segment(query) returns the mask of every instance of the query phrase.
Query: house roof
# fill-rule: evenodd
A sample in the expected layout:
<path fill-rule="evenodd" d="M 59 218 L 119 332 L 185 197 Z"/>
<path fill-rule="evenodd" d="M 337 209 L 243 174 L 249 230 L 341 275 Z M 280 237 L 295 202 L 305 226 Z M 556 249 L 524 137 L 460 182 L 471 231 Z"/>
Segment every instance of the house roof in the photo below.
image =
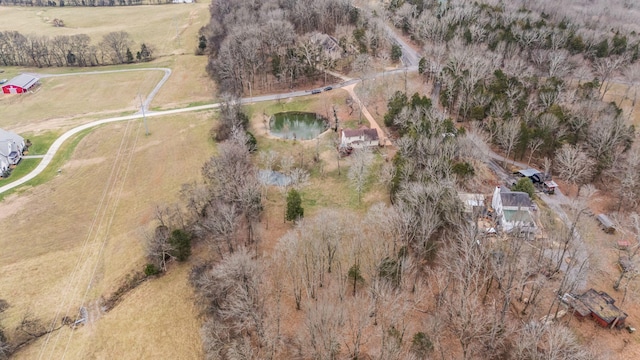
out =
<path fill-rule="evenodd" d="M 365 128 L 367 129 L 347 129 L 343 130 L 344 136 L 348 138 L 364 136 L 365 140 L 378 140 L 378 134 L 376 129 L 371 129 Z"/>
<path fill-rule="evenodd" d="M 517 172 L 519 173 L 525 177 L 530 177 L 537 174 L 541 173 L 541 172 L 535 169 L 531 168 L 528 169 L 520 170 Z"/>
<path fill-rule="evenodd" d="M 523 192 L 514 192 L 509 190 L 505 188 L 501 188 L 500 196 L 502 201 L 502 207 L 514 207 L 527 208 L 532 205 L 531 198 L 530 200 L 529 195 Z"/>
<path fill-rule="evenodd" d="M 25 74 L 21 74 L 13 78 L 3 85 L 3 86 L 12 85 L 21 87 L 27 89 L 34 85 L 34 84 L 40 79 L 36 77 L 31 75 Z"/>
<path fill-rule="evenodd" d="M 594 314 L 609 324 L 615 321 L 616 317 L 622 320 L 626 319 L 627 314 L 614 305 L 615 300 L 610 297 L 606 292 L 599 292 L 593 289 L 590 289 L 581 295 L 574 296 Z"/>
<path fill-rule="evenodd" d="M 9 140 L 13 142 L 20 143 L 24 141 L 24 139 L 19 135 L 13 132 L 0 129 L 0 141 L 5 140 Z"/>

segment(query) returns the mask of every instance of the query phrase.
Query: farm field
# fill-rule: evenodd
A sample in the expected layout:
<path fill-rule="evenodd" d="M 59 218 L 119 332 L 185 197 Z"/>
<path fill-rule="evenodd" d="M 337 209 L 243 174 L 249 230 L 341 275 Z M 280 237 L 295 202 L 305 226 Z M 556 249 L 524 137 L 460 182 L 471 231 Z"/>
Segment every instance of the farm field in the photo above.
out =
<path fill-rule="evenodd" d="M 90 36 L 93 44 L 98 44 L 106 33 L 117 31 L 125 31 L 129 33 L 132 39 L 138 46 L 143 42 L 154 47 L 157 55 L 165 55 L 182 52 L 182 47 L 185 43 L 184 32 L 195 22 L 208 17 L 208 2 L 188 4 L 146 5 L 131 7 L 126 6 L 104 7 L 14 7 L 6 6 L 0 7 L 0 18 L 4 19 L 0 25 L 0 31 L 16 31 L 26 34 L 35 34 L 51 36 L 85 34 Z M 54 27 L 52 21 L 57 18 L 64 21 L 65 27 Z M 194 46 L 189 51 L 193 52 Z"/>
<path fill-rule="evenodd" d="M 18 133 L 30 132 L 37 133 L 49 130 L 64 130 L 87 122 L 85 117 L 99 116 L 103 118 L 118 115 L 124 112 L 134 113 L 139 110 L 140 102 L 136 94 L 147 95 L 164 75 L 163 71 L 137 71 L 135 72 L 67 76 L 41 79 L 42 85 L 35 92 L 22 95 L 6 95 L 0 97 L 0 111 L 3 115 L 0 120 L 0 127 Z M 99 70 L 108 70 L 103 67 Z"/>
<path fill-rule="evenodd" d="M 200 165 L 212 154 L 212 143 L 207 139 L 211 113 L 202 112 L 194 114 L 149 119 L 150 137 L 145 137 L 141 120 L 113 124 L 96 129 L 85 136 L 72 153 L 71 160 L 62 166 L 62 172 L 46 184 L 7 197 L 0 204 L 0 225 L 12 229 L 11 235 L 0 238 L 0 272 L 4 275 L 0 280 L 0 287 L 10 307 L 4 314 L 3 326 L 13 329 L 27 311 L 48 325 L 58 313 L 58 323 L 62 315 L 75 316 L 81 303 L 91 308 L 101 296 L 111 294 L 131 272 L 140 270 L 145 262 L 143 240 L 148 225 L 152 219 L 155 205 L 175 201 L 181 184 L 200 178 Z M 105 316 L 106 321 L 86 325 L 92 330 L 80 329 L 69 351 L 98 356 L 100 352 L 114 356 L 121 350 L 124 357 L 134 347 L 138 356 L 162 351 L 166 357 L 180 348 L 183 354 L 196 354 L 200 352 L 197 317 L 192 307 L 185 269 L 176 271 L 177 280 L 168 278 L 147 283 L 130 293 L 131 298 Z M 157 330 L 149 319 L 171 323 L 177 347 L 165 342 L 166 349 L 127 335 L 127 331 L 143 334 Z M 119 317 L 134 314 L 142 320 L 129 322 L 126 331 L 122 331 L 119 346 L 111 342 L 110 327 L 124 326 Z M 60 335 L 61 341 L 51 340 L 45 350 L 47 354 L 61 354 L 71 333 L 65 328 L 51 337 Z M 31 358 L 41 350 L 36 342 L 16 357 Z M 154 299 L 161 305 L 157 309 L 135 298 Z M 171 281 L 171 291 L 162 286 Z M 186 344 L 192 344 L 191 350 L 185 351 Z M 175 312 L 171 310 L 180 307 L 185 311 Z"/>
<path fill-rule="evenodd" d="M 85 33 L 91 36 L 96 45 L 103 35 L 111 31 L 127 31 L 138 45 L 142 41 L 152 45 L 156 59 L 151 62 L 142 64 L 84 68 L 69 67 L 31 68 L 2 67 L 2 78 L 10 78 L 23 72 L 56 74 L 158 67 L 167 67 L 173 70 L 168 81 L 160 90 L 150 105 L 153 110 L 168 109 L 197 104 L 208 103 L 214 100 L 215 85 L 205 71 L 207 57 L 194 55 L 199 29 L 208 23 L 208 3 L 127 7 L 39 8 L 15 7 L 0 7 L 0 16 L 7 20 L 0 24 L 0 30 L 14 30 L 51 36 Z M 144 98 L 162 77 L 163 73 L 159 71 L 134 72 L 41 79 L 43 86 L 34 94 L 26 96 L 0 96 L 0 111 L 3 115 L 0 126 L 19 133 L 71 127 L 92 120 L 139 111 L 138 92 Z M 58 29 L 49 23 L 54 18 L 65 19 L 66 26 Z M 142 15 L 145 19 L 144 24 L 136 25 Z"/>

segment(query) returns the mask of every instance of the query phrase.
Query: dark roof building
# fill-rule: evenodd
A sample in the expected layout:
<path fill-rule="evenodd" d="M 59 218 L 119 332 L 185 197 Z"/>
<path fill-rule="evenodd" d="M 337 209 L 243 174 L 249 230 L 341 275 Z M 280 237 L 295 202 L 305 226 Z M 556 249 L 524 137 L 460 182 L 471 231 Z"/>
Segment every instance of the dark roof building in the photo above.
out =
<path fill-rule="evenodd" d="M 500 191 L 500 195 L 502 202 L 502 207 L 524 208 L 528 208 L 532 206 L 532 202 L 528 194 L 523 192 L 519 192 L 511 191 L 507 188 L 501 187 Z"/>
<path fill-rule="evenodd" d="M 573 295 L 567 294 L 562 298 L 573 310 L 575 315 L 582 317 L 590 316 L 599 324 L 603 327 L 615 327 L 619 328 L 623 327 L 627 317 L 626 313 L 615 306 L 615 300 L 605 292 L 590 289 L 581 295 Z"/>

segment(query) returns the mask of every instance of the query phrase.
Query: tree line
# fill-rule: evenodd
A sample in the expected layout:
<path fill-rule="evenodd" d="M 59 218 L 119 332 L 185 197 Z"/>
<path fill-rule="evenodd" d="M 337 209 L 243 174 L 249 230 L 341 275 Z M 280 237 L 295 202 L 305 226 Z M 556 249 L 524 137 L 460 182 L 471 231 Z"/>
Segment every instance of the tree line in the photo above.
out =
<path fill-rule="evenodd" d="M 144 43 L 140 44 L 139 51 L 132 46 L 136 46 L 128 33 L 123 31 L 107 33 L 97 45 L 92 44 L 91 38 L 87 34 L 63 35 L 52 37 L 30 34 L 24 35 L 16 31 L 1 31 L 0 36 L 0 63 L 5 66 L 28 66 L 32 67 L 71 66 L 81 67 L 139 62 L 145 62 L 153 59 L 153 47 Z"/>
<path fill-rule="evenodd" d="M 167 4 L 172 3 L 172 0 L 65 0 L 58 0 L 57 2 L 54 0 L 0 0 L 0 5 L 9 6 L 25 6 L 48 7 L 57 7 L 55 6 L 63 7 L 67 6 L 82 7 L 93 7 L 116 6 L 152 5 L 157 4 Z"/>

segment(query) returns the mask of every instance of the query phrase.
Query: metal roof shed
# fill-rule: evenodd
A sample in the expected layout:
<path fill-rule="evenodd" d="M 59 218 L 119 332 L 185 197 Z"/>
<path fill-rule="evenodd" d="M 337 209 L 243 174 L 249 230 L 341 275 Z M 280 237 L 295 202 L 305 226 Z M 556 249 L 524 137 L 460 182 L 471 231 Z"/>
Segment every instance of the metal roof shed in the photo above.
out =
<path fill-rule="evenodd" d="M 615 233 L 615 227 L 613 222 L 604 214 L 598 214 L 596 218 L 600 224 L 602 228 L 605 233 L 611 234 Z"/>
<path fill-rule="evenodd" d="M 2 85 L 2 89 L 3 93 L 10 94 L 14 94 L 27 92 L 29 90 L 37 84 L 40 78 L 27 74 L 21 74 L 11 79 L 11 80 L 6 83 Z"/>

